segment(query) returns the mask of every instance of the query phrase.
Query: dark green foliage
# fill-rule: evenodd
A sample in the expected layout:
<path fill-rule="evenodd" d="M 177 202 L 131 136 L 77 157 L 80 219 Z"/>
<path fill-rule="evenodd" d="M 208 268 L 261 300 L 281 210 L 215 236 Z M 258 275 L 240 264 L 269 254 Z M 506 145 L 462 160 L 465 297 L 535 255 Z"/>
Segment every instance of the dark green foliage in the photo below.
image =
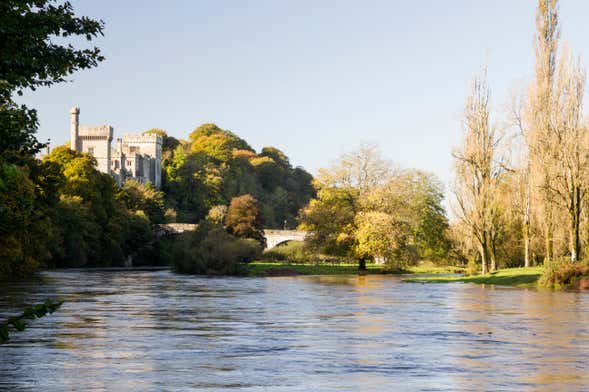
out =
<path fill-rule="evenodd" d="M 38 120 L 35 111 L 15 104 L 12 100 L 13 93 L 21 94 L 24 89 L 35 89 L 41 86 L 48 86 L 65 81 L 67 76 L 78 70 L 94 67 L 103 59 L 98 48 L 76 49 L 73 45 L 55 43 L 57 37 L 61 43 L 71 38 L 84 37 L 89 41 L 102 34 L 103 22 L 76 16 L 70 3 L 66 2 L 59 4 L 53 0 L 3 0 L 0 4 L 0 100 L 0 153 L 5 159 L 12 160 L 38 152 L 42 146 L 35 137 Z"/>
<path fill-rule="evenodd" d="M 20 316 L 12 317 L 2 324 L 0 324 L 0 344 L 3 344 L 9 341 L 9 334 L 10 330 L 23 331 L 27 326 L 27 321 L 36 319 L 55 312 L 63 303 L 63 301 L 58 301 L 54 302 L 48 299 L 43 303 L 27 307 Z"/>
<path fill-rule="evenodd" d="M 149 253 L 152 245 L 153 235 L 150 218 L 163 221 L 163 195 L 151 187 L 131 182 L 120 190 L 110 175 L 99 172 L 96 168 L 94 160 L 87 155 L 72 151 L 64 146 L 57 148 L 44 160 L 48 163 L 54 163 L 60 168 L 63 178 L 62 185 L 59 191 L 60 199 L 56 209 L 57 213 L 55 222 L 58 232 L 59 251 L 47 262 L 51 265 L 61 267 L 103 266 L 122 265 L 129 256 L 133 258 L 141 254 Z"/>
<path fill-rule="evenodd" d="M 135 213 L 141 212 L 145 214 L 151 223 L 156 224 L 163 223 L 165 211 L 164 204 L 164 195 L 162 191 L 157 191 L 151 183 L 146 184 L 142 184 L 134 180 L 127 180 L 123 186 L 122 197 L 128 209 Z"/>
<path fill-rule="evenodd" d="M 30 246 L 32 240 L 37 237 L 34 222 L 36 217 L 35 206 L 35 195 L 34 184 L 29 177 L 27 168 L 5 163 L 0 163 L 0 275 L 11 275 L 20 276 L 29 274 L 38 268 L 39 261 L 31 251 Z M 34 234 L 30 229 L 35 230 Z"/>
<path fill-rule="evenodd" d="M 19 276 L 29 275 L 42 265 L 58 267 L 108 266 L 123 265 L 128 258 L 137 258 L 144 263 L 149 263 L 153 247 L 152 219 L 163 219 L 163 195 L 148 186 L 132 184 L 123 189 L 119 188 L 111 177 L 96 170 L 93 158 L 70 150 L 66 147 L 58 147 L 41 162 L 31 159 L 27 166 L 18 166 L 6 163 L 0 164 L 0 230 L 0 275 Z"/>
<path fill-rule="evenodd" d="M 215 225 L 207 221 L 202 221 L 195 232 L 180 235 L 175 242 L 172 254 L 173 266 L 178 273 L 197 274 L 230 275 L 243 275 L 247 273 L 247 267 L 243 264 L 253 260 L 261 255 L 262 247 L 256 240 L 237 238 L 227 233 L 222 226 Z"/>
<path fill-rule="evenodd" d="M 58 227 L 61 195 L 76 194 L 84 199 L 80 192 L 65 187 L 80 185 L 73 181 L 67 182 L 58 162 L 38 162 L 33 156 L 44 146 L 38 142 L 35 135 L 38 123 L 36 111 L 13 101 L 14 94 L 22 94 L 23 90 L 64 82 L 67 76 L 78 70 L 94 67 L 103 59 L 98 48 L 77 49 L 73 44 L 80 36 L 89 41 L 102 33 L 103 23 L 89 18 L 76 16 L 69 2 L 60 3 L 50 0 L 5 0 L 0 3 L 0 224 L 0 275 L 20 276 L 29 274 L 53 258 L 66 255 L 62 244 L 67 240 L 73 243 L 77 238 L 64 237 Z M 93 199 L 96 205 L 104 199 L 100 198 Z M 108 214 L 111 210 L 105 205 L 104 213 Z M 89 190 L 93 186 L 87 185 L 82 189 Z"/>

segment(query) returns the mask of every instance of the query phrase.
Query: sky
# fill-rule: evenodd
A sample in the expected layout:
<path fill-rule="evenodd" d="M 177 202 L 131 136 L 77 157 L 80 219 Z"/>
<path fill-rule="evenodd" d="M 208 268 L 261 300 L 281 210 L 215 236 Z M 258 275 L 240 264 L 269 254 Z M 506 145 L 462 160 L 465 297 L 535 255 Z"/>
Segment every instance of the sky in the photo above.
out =
<path fill-rule="evenodd" d="M 107 59 L 96 68 L 75 73 L 67 83 L 25 94 L 20 101 L 38 110 L 40 120 L 39 139 L 59 146 L 69 139 L 69 108 L 79 105 L 81 125 L 113 125 L 116 137 L 126 133 L 139 133 L 154 127 L 165 129 L 171 137 L 184 138 L 201 123 L 212 122 L 241 136 L 258 151 L 266 145 L 281 148 L 294 164 L 314 173 L 363 143 L 377 143 L 383 154 L 402 168 L 417 168 L 435 173 L 448 188 L 452 178 L 452 149 L 461 141 L 461 115 L 470 80 L 487 65 L 496 121 L 500 120 L 512 90 L 523 87 L 532 77 L 535 0 L 418 0 L 408 1 L 252 0 L 94 1 L 71 1 L 78 14 L 105 21 L 104 36 L 95 41 Z M 589 56 L 588 0 L 562 0 L 560 10 L 562 37 L 576 53 Z"/>

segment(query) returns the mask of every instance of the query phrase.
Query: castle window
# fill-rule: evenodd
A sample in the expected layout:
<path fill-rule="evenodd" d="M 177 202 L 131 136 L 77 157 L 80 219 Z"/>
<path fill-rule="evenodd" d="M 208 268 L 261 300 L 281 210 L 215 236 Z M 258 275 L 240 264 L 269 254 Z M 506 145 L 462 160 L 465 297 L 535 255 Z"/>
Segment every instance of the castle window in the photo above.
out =
<path fill-rule="evenodd" d="M 87 153 L 92 156 L 94 155 L 94 147 L 88 147 L 88 151 Z"/>
<path fill-rule="evenodd" d="M 140 147 L 138 146 L 130 146 L 130 153 L 139 153 L 140 151 Z"/>

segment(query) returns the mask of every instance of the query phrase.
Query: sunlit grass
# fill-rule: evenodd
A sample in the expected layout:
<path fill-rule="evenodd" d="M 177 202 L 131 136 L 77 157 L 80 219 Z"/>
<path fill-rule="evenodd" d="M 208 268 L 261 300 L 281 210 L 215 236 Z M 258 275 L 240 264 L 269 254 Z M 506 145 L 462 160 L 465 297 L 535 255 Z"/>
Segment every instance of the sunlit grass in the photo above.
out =
<path fill-rule="evenodd" d="M 347 263 L 337 264 L 319 263 L 315 264 L 311 263 L 297 263 L 275 262 L 269 262 L 264 261 L 260 262 L 253 262 L 249 264 L 249 276 L 266 276 L 277 270 L 289 270 L 302 275 L 329 275 L 350 274 L 354 274 L 358 273 L 358 264 L 351 264 Z M 381 273 L 382 266 L 373 264 L 367 264 L 367 273 Z"/>
<path fill-rule="evenodd" d="M 461 274 L 465 272 L 465 270 L 463 267 L 453 266 L 439 266 L 434 263 L 430 261 L 422 261 L 417 264 L 418 265 L 406 267 L 404 272 L 412 274 Z"/>
<path fill-rule="evenodd" d="M 277 270 L 288 271 L 303 275 L 327 275 L 358 274 L 358 263 L 342 263 L 338 264 L 328 263 L 296 263 L 265 261 L 258 261 L 249 264 L 249 276 L 266 276 Z M 463 272 L 463 268 L 450 266 L 437 266 L 431 262 L 422 262 L 415 266 L 408 267 L 395 273 L 404 274 L 454 274 Z M 368 264 L 366 273 L 370 274 L 391 273 L 385 269 L 384 265 Z"/>
<path fill-rule="evenodd" d="M 520 268 L 502 269 L 486 275 L 460 276 L 444 276 L 436 277 L 412 278 L 404 279 L 405 282 L 422 283 L 450 283 L 455 282 L 472 283 L 496 285 L 517 286 L 531 287 L 535 286 L 542 273 L 542 267 L 530 267 L 526 268 Z"/>

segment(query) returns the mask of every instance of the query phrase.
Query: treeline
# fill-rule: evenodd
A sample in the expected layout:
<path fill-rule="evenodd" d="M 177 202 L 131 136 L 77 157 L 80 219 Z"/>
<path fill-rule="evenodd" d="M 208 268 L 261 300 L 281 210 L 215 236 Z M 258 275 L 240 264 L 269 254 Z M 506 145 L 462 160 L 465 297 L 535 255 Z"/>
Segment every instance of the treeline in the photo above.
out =
<path fill-rule="evenodd" d="M 100 252 L 100 246 L 87 246 L 83 243 L 77 244 L 71 236 L 81 227 L 59 229 L 59 223 L 67 226 L 70 218 L 82 224 L 100 225 L 102 230 L 111 230 L 102 226 L 114 222 L 108 215 L 118 209 L 109 194 L 113 192 L 108 179 L 101 176 L 92 179 L 93 185 L 98 187 L 97 192 L 106 195 L 95 203 L 89 199 L 94 196 L 84 194 L 80 186 L 87 179 L 80 177 L 78 182 L 75 174 L 85 172 L 86 161 L 78 160 L 66 169 L 66 162 L 38 161 L 34 156 L 45 147 L 34 137 L 38 124 L 36 111 L 25 106 L 16 104 L 12 95 L 22 95 L 23 90 L 37 88 L 63 82 L 67 76 L 79 70 L 96 66 L 103 58 L 98 48 L 78 49 L 66 43 L 56 44 L 50 40 L 56 37 L 84 37 L 89 41 L 103 33 L 103 22 L 75 16 L 71 4 L 56 5 L 51 1 L 21 1 L 10 0 L 0 3 L 0 89 L 0 275 L 25 275 L 35 270 L 41 264 L 53 259 L 68 260 L 79 245 L 87 260 L 94 260 L 93 251 Z M 96 240 L 106 244 L 109 237 L 100 232 Z M 83 219 L 95 213 L 96 220 L 87 222 Z M 118 256 L 125 256 L 124 248 Z M 89 170 L 95 170 L 90 163 Z"/>
<path fill-rule="evenodd" d="M 455 238 L 461 238 L 462 252 L 485 273 L 503 266 L 528 266 L 566 258 L 574 263 L 583 257 L 589 238 L 589 220 L 587 191 L 589 187 L 589 138 L 588 125 L 583 116 L 586 72 L 580 61 L 568 48 L 560 49 L 559 1 L 538 0 L 537 5 L 535 47 L 536 59 L 534 77 L 526 91 L 513 96 L 506 117 L 500 122 L 494 122 L 491 117 L 490 90 L 485 75 L 476 78 L 465 104 L 464 127 L 464 141 L 454 152 L 455 164 L 455 211 L 460 220 L 454 227 Z"/>
<path fill-rule="evenodd" d="M 111 176 L 97 171 L 95 160 L 90 156 L 73 151 L 64 146 L 55 149 L 41 161 L 31 158 L 25 163 L 18 164 L 2 162 L 0 168 L 0 230 L 0 275 L 24 276 L 43 266 L 50 267 L 93 267 L 120 266 L 130 259 L 136 264 L 157 263 L 158 252 L 154 241 L 153 224 L 162 222 L 164 214 L 163 194 L 151 186 L 129 181 L 120 189 Z"/>
<path fill-rule="evenodd" d="M 210 209 L 216 206 L 228 206 L 233 198 L 245 194 L 253 195 L 260 202 L 261 218 L 266 228 L 294 228 L 298 225 L 297 216 L 299 211 L 315 193 L 312 183 L 312 176 L 301 167 L 293 167 L 285 154 L 275 147 L 264 147 L 259 154 L 245 141 L 232 132 L 221 129 L 214 124 L 203 124 L 195 129 L 189 136 L 187 141 L 177 140 L 166 135 L 165 131 L 155 130 L 147 132 L 157 132 L 164 136 L 163 189 L 168 209 L 168 219 L 183 222 L 197 222 L 205 217 Z"/>

